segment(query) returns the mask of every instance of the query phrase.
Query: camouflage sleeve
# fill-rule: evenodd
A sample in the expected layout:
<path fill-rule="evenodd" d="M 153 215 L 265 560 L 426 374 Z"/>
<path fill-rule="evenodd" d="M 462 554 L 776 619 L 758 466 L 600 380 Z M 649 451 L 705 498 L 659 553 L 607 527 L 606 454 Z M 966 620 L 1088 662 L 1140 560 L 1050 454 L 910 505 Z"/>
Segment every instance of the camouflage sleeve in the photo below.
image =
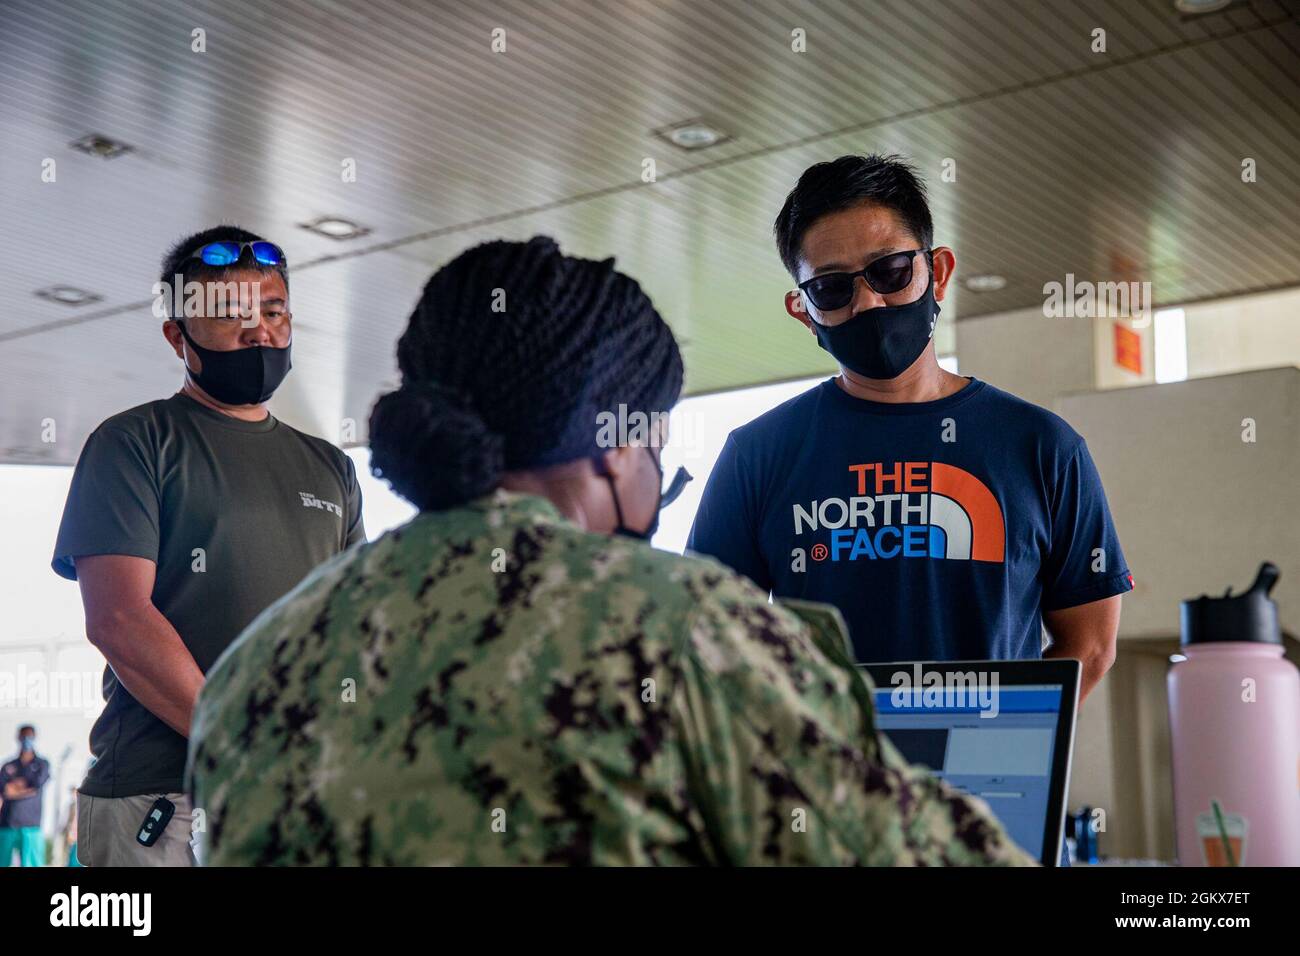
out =
<path fill-rule="evenodd" d="M 875 731 L 870 683 L 845 655 L 787 609 L 768 604 L 765 596 L 736 576 L 720 574 L 699 593 L 672 703 L 691 794 L 700 811 L 719 862 L 738 864 L 987 865 L 1032 865 L 1035 861 L 1012 842 L 981 800 L 962 795 L 918 768 L 913 768 Z"/>

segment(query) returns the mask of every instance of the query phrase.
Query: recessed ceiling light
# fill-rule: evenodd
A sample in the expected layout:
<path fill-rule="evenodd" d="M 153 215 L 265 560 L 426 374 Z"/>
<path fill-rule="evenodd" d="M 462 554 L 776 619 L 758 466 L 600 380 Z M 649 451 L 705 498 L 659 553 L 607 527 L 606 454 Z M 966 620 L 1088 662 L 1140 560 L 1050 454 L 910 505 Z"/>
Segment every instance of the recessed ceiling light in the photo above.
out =
<path fill-rule="evenodd" d="M 1188 15 L 1196 15 L 1216 12 L 1229 6 L 1235 0 L 1174 0 L 1174 7 L 1178 12 Z"/>
<path fill-rule="evenodd" d="M 86 154 L 106 159 L 115 158 L 132 150 L 132 147 L 122 142 L 113 140 L 99 134 L 91 133 L 71 143 L 70 147 Z"/>
<path fill-rule="evenodd" d="M 369 234 L 372 230 L 342 217 L 328 216 L 318 218 L 310 222 L 299 224 L 303 228 L 331 239 L 344 240 L 356 238 Z"/>
<path fill-rule="evenodd" d="M 687 150 L 698 150 L 708 148 L 730 139 L 730 136 L 714 126 L 702 120 L 692 120 L 652 131 L 656 135 L 678 147 Z"/>
<path fill-rule="evenodd" d="M 994 292 L 1003 289 L 1008 282 L 1003 276 L 994 274 L 979 274 L 967 277 L 964 281 L 966 288 L 975 292 Z"/>
<path fill-rule="evenodd" d="M 38 297 L 61 304 L 75 307 L 102 300 L 100 296 L 75 287 L 58 285 L 37 290 L 34 294 Z"/>

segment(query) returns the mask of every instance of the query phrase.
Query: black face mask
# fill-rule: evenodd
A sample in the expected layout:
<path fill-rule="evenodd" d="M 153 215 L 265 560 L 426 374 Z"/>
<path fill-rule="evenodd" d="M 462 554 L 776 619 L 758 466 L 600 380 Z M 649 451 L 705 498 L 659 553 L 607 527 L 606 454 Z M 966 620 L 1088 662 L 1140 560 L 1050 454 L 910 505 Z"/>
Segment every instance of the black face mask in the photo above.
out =
<path fill-rule="evenodd" d="M 228 405 L 254 405 L 267 401 L 282 382 L 291 367 L 290 351 L 291 343 L 283 348 L 255 346 L 228 351 L 217 351 L 200 346 L 191 338 L 183 322 L 178 322 L 184 339 L 202 362 L 202 372 L 189 371 L 190 376 L 198 386 L 218 401 Z"/>
<path fill-rule="evenodd" d="M 891 379 L 897 377 L 917 360 L 932 337 L 940 309 L 933 296 L 933 280 L 932 276 L 923 294 L 913 302 L 896 306 L 884 306 L 860 312 L 839 325 L 825 326 L 814 320 L 812 324 L 820 346 L 827 351 L 844 367 L 860 375 L 874 379 Z"/>
<path fill-rule="evenodd" d="M 663 470 L 659 460 L 651 453 L 652 460 L 658 473 L 659 498 L 651 524 L 643 531 L 637 531 L 626 526 L 616 486 L 612 476 L 604 466 L 603 459 L 596 459 L 597 469 L 606 479 L 609 485 L 615 508 L 617 523 L 613 533 L 619 535 L 648 542 L 657 531 L 661 510 L 679 497 L 687 483 L 694 479 L 684 467 L 679 466 L 667 491 L 662 490 Z"/>

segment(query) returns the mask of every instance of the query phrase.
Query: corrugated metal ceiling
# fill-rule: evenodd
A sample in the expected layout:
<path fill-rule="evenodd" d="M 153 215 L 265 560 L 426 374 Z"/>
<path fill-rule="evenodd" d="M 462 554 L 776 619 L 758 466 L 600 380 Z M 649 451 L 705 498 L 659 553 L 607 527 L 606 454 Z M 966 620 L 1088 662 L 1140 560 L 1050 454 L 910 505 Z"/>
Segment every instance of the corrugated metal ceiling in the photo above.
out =
<path fill-rule="evenodd" d="M 1169 0 L 945 2 L 532 2 L 455 4 L 396 2 L 7 2 L 0 3 L 0 204 L 10 228 L 0 240 L 0 461 L 71 462 L 92 427 L 107 414 L 174 391 L 179 369 L 147 307 L 162 251 L 178 237 L 218 221 L 236 221 L 283 244 L 294 267 L 295 370 L 273 406 L 278 414 L 337 441 L 342 419 L 364 423 L 375 394 L 394 379 L 393 347 L 426 276 L 462 248 L 491 237 L 551 233 L 573 254 L 616 257 L 644 285 L 683 340 L 691 392 L 825 372 L 827 356 L 781 311 L 786 278 L 770 241 L 771 220 L 805 166 L 850 151 L 900 151 L 929 177 L 938 240 L 956 249 L 960 276 L 993 271 L 1010 280 L 1000 293 L 955 292 L 944 312 L 949 320 L 1041 303 L 1043 283 L 1075 276 L 1150 279 L 1160 304 L 1300 284 L 1300 27 L 1295 0 L 1241 0 L 1221 13 L 1182 19 Z M 651 131 L 698 116 L 720 125 L 732 139 L 696 154 L 672 148 Z M 312 235 L 297 225 L 321 215 L 348 216 L 374 231 L 346 244 Z M 74 153 L 67 144 L 92 131 L 129 143 L 134 151 L 109 161 Z M 61 283 L 91 290 L 103 300 L 76 309 L 35 298 L 34 290 Z M 1240 181 L 1244 157 L 1258 161 L 1258 182 Z M 656 159 L 658 182 L 641 182 L 643 158 Z M 807 53 L 791 52 L 792 29 L 806 30 Z M 43 159 L 57 160 L 57 182 L 41 182 Z M 1092 30 L 1106 29 L 1107 53 L 1092 52 Z M 207 52 L 191 52 L 193 29 L 206 30 Z M 491 52 L 492 29 L 506 30 L 506 52 Z M 957 182 L 939 179 L 946 158 L 957 160 Z M 343 183 L 340 163 L 356 160 L 357 182 Z M 57 422 L 57 442 L 42 442 L 42 421 Z"/>

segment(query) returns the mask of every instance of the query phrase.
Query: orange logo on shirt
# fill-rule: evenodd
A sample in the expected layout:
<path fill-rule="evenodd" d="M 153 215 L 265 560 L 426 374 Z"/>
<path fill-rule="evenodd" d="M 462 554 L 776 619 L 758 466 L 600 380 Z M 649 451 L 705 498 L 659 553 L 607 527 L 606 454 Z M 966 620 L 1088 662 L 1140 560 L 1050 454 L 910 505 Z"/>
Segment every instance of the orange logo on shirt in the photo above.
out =
<path fill-rule="evenodd" d="M 990 489 L 979 479 L 963 469 L 940 462 L 896 462 L 889 466 L 878 462 L 849 465 L 848 470 L 857 480 L 850 498 L 831 498 L 794 506 L 795 534 L 801 534 L 805 528 L 831 531 L 829 548 L 820 542 L 813 546 L 813 560 L 854 560 L 861 558 L 925 557 L 997 562 L 1005 560 L 1005 524 L 1002 510 Z"/>

